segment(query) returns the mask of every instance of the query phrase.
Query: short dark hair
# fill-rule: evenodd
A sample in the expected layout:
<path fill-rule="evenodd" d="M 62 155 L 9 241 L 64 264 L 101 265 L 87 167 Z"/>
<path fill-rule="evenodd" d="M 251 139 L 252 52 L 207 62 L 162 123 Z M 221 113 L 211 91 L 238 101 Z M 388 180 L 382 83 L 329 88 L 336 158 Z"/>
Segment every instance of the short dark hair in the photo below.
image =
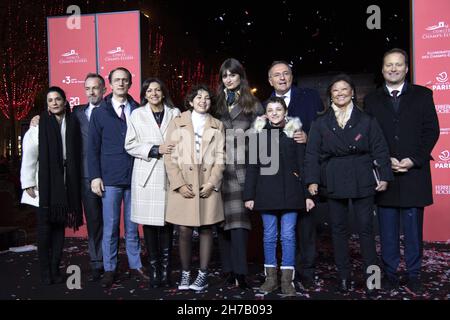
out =
<path fill-rule="evenodd" d="M 206 85 L 204 84 L 197 84 L 192 87 L 186 95 L 184 105 L 185 103 L 185 105 L 186 110 L 192 110 L 193 108 L 190 104 L 191 101 L 192 103 L 194 99 L 197 95 L 200 90 L 202 90 L 208 92 L 210 96 L 211 102 L 211 106 L 209 110 L 208 109 L 208 113 L 215 114 L 214 105 L 214 98 L 212 90 Z"/>
<path fill-rule="evenodd" d="M 290 65 L 287 61 L 283 60 L 275 60 L 275 62 L 274 60 L 270 66 L 269 66 L 268 70 L 268 74 L 270 77 L 270 72 L 273 67 L 278 64 L 282 64 L 286 65 L 291 73 L 292 73 L 292 68 L 291 63 Z"/>
<path fill-rule="evenodd" d="M 405 50 L 398 48 L 394 48 L 384 53 L 382 61 L 382 65 L 384 65 L 384 61 L 385 57 L 391 54 L 398 53 L 403 55 L 404 57 L 406 66 L 410 65 L 409 64 L 409 58 L 407 52 Z"/>
<path fill-rule="evenodd" d="M 141 106 L 142 106 L 146 105 L 148 101 L 145 96 L 146 96 L 146 92 L 151 83 L 157 83 L 160 85 L 162 93 L 163 93 L 162 103 L 166 105 L 170 108 L 174 108 L 174 105 L 171 98 L 170 97 L 169 92 L 167 88 L 163 82 L 159 79 L 158 78 L 150 77 L 145 80 L 142 85 L 140 96 L 141 102 Z"/>
<path fill-rule="evenodd" d="M 119 71 L 123 71 L 127 74 L 129 81 L 130 86 L 132 83 L 132 77 L 131 72 L 127 69 L 123 67 L 118 67 L 110 71 L 110 72 L 108 76 L 109 83 L 112 84 L 112 76 L 114 72 Z"/>
<path fill-rule="evenodd" d="M 49 87 L 46 93 L 46 97 L 50 92 L 56 92 L 61 95 L 61 97 L 65 100 L 63 101 L 67 101 L 66 95 L 64 91 L 64 90 L 57 86 L 52 86 L 50 87 Z"/>
<path fill-rule="evenodd" d="M 103 77 L 99 74 L 95 73 L 88 73 L 85 78 L 85 83 L 87 79 L 91 78 L 95 78 L 99 79 L 103 87 L 105 87 L 105 81 Z"/>
<path fill-rule="evenodd" d="M 355 86 L 354 82 L 350 76 L 346 74 L 342 73 L 341 73 L 332 78 L 332 79 L 328 87 L 326 92 L 327 96 L 327 103 L 325 103 L 325 107 L 323 111 L 317 113 L 320 115 L 325 114 L 331 107 L 332 102 L 331 95 L 332 88 L 334 84 L 338 82 L 343 81 L 349 84 L 349 85 L 353 91 L 352 100 L 355 106 L 359 108 L 356 104 L 357 98 L 356 86 Z"/>
<path fill-rule="evenodd" d="M 264 108 L 267 109 L 268 104 L 273 103 L 277 103 L 281 104 L 285 111 L 287 111 L 287 106 L 283 97 L 273 96 L 270 97 L 270 98 L 266 100 Z"/>

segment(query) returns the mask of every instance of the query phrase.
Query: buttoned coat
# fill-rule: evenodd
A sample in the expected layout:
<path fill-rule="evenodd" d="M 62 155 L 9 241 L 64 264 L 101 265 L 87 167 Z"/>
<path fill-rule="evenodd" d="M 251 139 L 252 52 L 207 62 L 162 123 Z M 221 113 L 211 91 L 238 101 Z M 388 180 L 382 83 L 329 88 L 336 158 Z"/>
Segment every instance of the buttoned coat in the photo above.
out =
<path fill-rule="evenodd" d="M 229 230 L 238 228 L 251 229 L 251 224 L 248 209 L 244 208 L 243 193 L 246 171 L 246 161 L 245 157 L 248 152 L 248 143 L 245 138 L 246 132 L 250 129 L 252 124 L 256 118 L 264 113 L 262 106 L 258 103 L 255 109 L 255 113 L 246 114 L 240 105 L 236 104 L 230 112 L 226 112 L 220 119 L 225 127 L 226 133 L 226 149 L 227 159 L 222 188 L 222 194 L 224 202 L 224 207 L 225 221 L 223 227 L 225 230 Z"/>
<path fill-rule="evenodd" d="M 334 112 L 331 108 L 324 114 L 316 119 L 312 124 L 306 149 L 305 164 L 305 175 L 306 185 L 313 184 L 319 184 L 322 194 L 334 199 L 361 198 L 375 195 L 376 181 L 373 171 L 375 160 L 379 167 L 380 180 L 390 182 L 393 178 L 390 166 L 388 147 L 376 119 L 363 112 L 354 106 L 351 116 L 343 129 L 338 125 Z"/>
<path fill-rule="evenodd" d="M 196 156 L 191 110 L 182 113 L 180 117 L 173 119 L 169 125 L 166 142 L 176 146 L 172 153 L 164 155 L 165 163 L 169 182 L 166 221 L 174 224 L 195 227 L 215 224 L 224 220 L 223 203 L 220 190 L 225 164 L 225 156 L 224 151 L 225 139 L 224 128 L 222 122 L 208 114 L 202 137 L 200 157 Z M 208 182 L 214 186 L 214 190 L 208 198 L 200 198 L 200 187 Z M 184 185 L 191 185 L 195 198 L 184 198 L 177 190 Z"/>
<path fill-rule="evenodd" d="M 129 119 L 125 143 L 125 149 L 134 159 L 131 184 L 131 221 L 145 225 L 163 226 L 165 222 L 166 196 L 166 174 L 163 157 L 155 158 L 149 157 L 150 150 L 155 145 L 160 145 L 164 144 L 167 131 L 170 121 L 174 118 L 180 115 L 179 109 L 164 106 L 164 115 L 160 128 L 154 117 L 151 107 L 148 104 L 133 111 Z"/>
<path fill-rule="evenodd" d="M 431 174 L 430 169 L 431 153 L 439 137 L 439 124 L 431 90 L 421 86 L 405 83 L 400 97 L 398 112 L 394 110 L 393 104 L 385 86 L 367 95 L 364 100 L 364 108 L 366 112 L 372 115 L 378 120 L 389 147 L 390 157 L 395 157 L 400 161 L 408 156 L 414 162 L 414 166 L 406 173 L 394 173 L 394 180 L 390 184 L 385 192 L 378 194 L 376 201 L 378 205 L 392 207 L 423 207 L 433 204 Z"/>

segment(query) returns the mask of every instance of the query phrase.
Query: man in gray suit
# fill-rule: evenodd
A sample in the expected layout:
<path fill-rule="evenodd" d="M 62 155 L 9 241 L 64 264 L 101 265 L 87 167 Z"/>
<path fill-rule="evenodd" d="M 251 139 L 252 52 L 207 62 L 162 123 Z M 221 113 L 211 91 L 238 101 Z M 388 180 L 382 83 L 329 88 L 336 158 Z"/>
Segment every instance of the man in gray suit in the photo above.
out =
<path fill-rule="evenodd" d="M 103 267 L 102 250 L 103 218 L 102 217 L 102 199 L 91 191 L 91 184 L 89 178 L 87 160 L 88 133 L 90 117 L 93 109 L 99 106 L 103 100 L 103 96 L 106 92 L 105 81 L 101 75 L 93 73 L 89 73 L 86 77 L 85 82 L 85 92 L 88 99 L 88 104 L 78 106 L 73 109 L 73 113 L 80 123 L 80 129 L 82 137 L 82 200 L 87 224 L 88 234 L 88 244 L 91 268 L 91 275 L 88 281 L 99 281 Z"/>

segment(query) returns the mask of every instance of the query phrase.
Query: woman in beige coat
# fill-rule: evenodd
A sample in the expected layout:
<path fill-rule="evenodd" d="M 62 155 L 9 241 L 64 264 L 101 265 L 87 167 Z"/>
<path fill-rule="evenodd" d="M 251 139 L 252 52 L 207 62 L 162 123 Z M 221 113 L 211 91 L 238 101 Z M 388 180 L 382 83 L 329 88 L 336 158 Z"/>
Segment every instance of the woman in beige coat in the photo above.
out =
<path fill-rule="evenodd" d="M 213 241 L 212 229 L 213 225 L 224 220 L 223 205 L 220 189 L 225 162 L 224 145 L 225 137 L 223 124 L 208 113 L 211 107 L 211 92 L 206 86 L 200 85 L 195 87 L 187 94 L 186 105 L 190 110 L 182 113 L 180 118 L 175 118 L 169 126 L 166 142 L 175 145 L 175 151 L 164 155 L 169 184 L 167 212 L 166 217 L 167 222 L 179 225 L 180 237 L 179 242 L 180 258 L 182 266 L 182 275 L 178 290 L 185 290 L 191 289 L 198 291 L 205 289 L 208 285 L 207 278 L 207 270 L 211 254 Z M 196 280 L 190 285 L 190 271 L 192 232 L 194 227 L 199 227 L 200 247 L 200 268 Z"/>
<path fill-rule="evenodd" d="M 141 108 L 134 110 L 129 119 L 127 133 L 125 141 L 125 148 L 129 154 L 135 158 L 132 176 L 131 195 L 131 221 L 143 225 L 144 237 L 149 257 L 149 265 L 150 287 L 170 286 L 172 236 L 173 232 L 173 225 L 165 223 L 166 189 L 166 173 L 162 155 L 173 151 L 173 145 L 165 143 L 165 138 L 170 121 L 181 114 L 179 109 L 175 108 L 169 96 L 168 91 L 162 81 L 156 78 L 150 78 L 144 81 L 141 91 Z"/>

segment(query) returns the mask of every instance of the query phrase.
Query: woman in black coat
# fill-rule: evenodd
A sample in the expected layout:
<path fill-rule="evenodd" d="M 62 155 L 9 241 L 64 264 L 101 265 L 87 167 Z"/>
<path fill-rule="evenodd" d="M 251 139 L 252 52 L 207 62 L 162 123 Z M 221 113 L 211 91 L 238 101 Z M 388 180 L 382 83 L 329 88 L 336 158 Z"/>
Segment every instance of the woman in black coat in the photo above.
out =
<path fill-rule="evenodd" d="M 298 118 L 285 119 L 287 109 L 284 99 L 280 97 L 272 97 L 267 102 L 266 113 L 267 119 L 258 119 L 255 123 L 254 127 L 257 133 L 257 143 L 252 143 L 252 136 L 250 140 L 249 161 L 254 159 L 256 163 L 250 163 L 247 167 L 243 197 L 247 208 L 261 212 L 264 230 L 264 263 L 266 279 L 260 290 L 264 292 L 271 292 L 278 289 L 276 248 L 278 229 L 278 219 L 281 226 L 280 236 L 282 244 L 281 280 L 281 288 L 284 295 L 295 295 L 296 293 L 293 283 L 295 272 L 295 251 L 296 241 L 295 237 L 296 223 L 298 211 L 306 208 L 307 212 L 315 206 L 311 199 L 305 200 L 305 187 L 303 179 L 304 144 L 299 144 L 294 141 L 293 134 L 301 129 L 301 124 Z M 257 150 L 251 149 L 255 144 L 258 146 Z"/>
<path fill-rule="evenodd" d="M 364 113 L 353 103 L 356 99 L 356 91 L 352 80 L 346 75 L 339 75 L 332 80 L 327 92 L 330 103 L 312 125 L 310 132 L 306 150 L 305 167 L 306 183 L 311 194 L 316 195 L 320 186 L 321 193 L 327 197 L 332 231 L 335 260 L 340 280 L 337 289 L 342 292 L 347 292 L 350 285 L 350 264 L 348 242 L 347 212 L 351 201 L 353 206 L 359 233 L 361 252 L 364 263 L 364 275 L 368 266 L 377 265 L 377 259 L 372 225 L 374 200 L 375 193 L 386 190 L 388 182 L 392 180 L 388 148 L 380 128 L 375 119 Z"/>

